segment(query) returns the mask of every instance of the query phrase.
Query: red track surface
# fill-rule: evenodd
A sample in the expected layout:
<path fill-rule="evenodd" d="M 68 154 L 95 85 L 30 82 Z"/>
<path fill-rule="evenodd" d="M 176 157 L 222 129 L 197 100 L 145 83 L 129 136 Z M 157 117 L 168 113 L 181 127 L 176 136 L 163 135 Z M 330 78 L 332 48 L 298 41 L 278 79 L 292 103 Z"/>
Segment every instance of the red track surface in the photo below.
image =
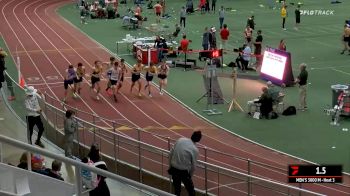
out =
<path fill-rule="evenodd" d="M 68 64 L 76 64 L 81 61 L 87 69 L 87 73 L 91 73 L 91 66 L 95 60 L 108 61 L 110 54 L 96 43 L 58 16 L 55 10 L 60 6 L 71 1 L 24 0 L 0 0 L 1 13 L 0 18 L 0 31 L 7 44 L 12 55 L 15 56 L 17 49 L 21 58 L 22 72 L 28 83 L 36 84 L 36 87 L 59 99 L 63 99 L 63 76 Z M 112 99 L 103 92 L 101 101 L 95 101 L 89 94 L 89 81 L 84 81 L 81 99 L 77 100 L 69 100 L 69 104 L 83 111 L 87 111 L 106 118 L 134 127 L 157 127 L 150 130 L 157 134 L 175 139 L 181 136 L 190 136 L 193 130 L 189 127 L 201 127 L 204 134 L 201 144 L 219 151 L 247 158 L 273 166 L 285 169 L 289 163 L 301 163 L 294 158 L 280 154 L 247 141 L 217 128 L 196 116 L 166 95 L 162 96 L 156 95 L 151 99 L 144 97 L 140 99 L 129 93 L 130 82 L 127 78 L 120 95 L 118 95 L 119 102 L 115 103 Z M 208 162 L 239 171 L 246 171 L 247 167 L 246 162 L 213 153 L 208 153 Z M 309 184 L 302 187 L 329 195 L 350 195 L 350 189 L 334 185 Z M 286 181 L 286 173 L 274 171 L 255 165 L 252 169 L 252 174 L 276 180 L 282 182 Z M 142 137 L 142 141 L 167 149 L 167 142 L 163 139 L 144 133 Z M 110 122 L 100 121 L 96 123 L 103 127 L 112 127 Z M 103 148 L 107 152 L 112 152 L 110 145 L 104 144 Z M 168 128 L 176 125 L 187 128 L 176 130 Z M 79 117 L 91 121 L 89 116 L 79 113 Z M 135 137 L 135 132 L 126 131 L 122 133 Z M 349 177 L 344 175 L 344 182 L 349 186 Z M 28 78 L 38 77 L 40 80 L 29 82 Z M 255 192 L 256 195 L 270 195 L 261 190 L 261 192 Z M 216 184 L 209 184 L 209 188 L 214 188 Z M 202 172 L 197 172 L 197 176 L 202 176 Z M 203 189 L 203 184 L 195 185 Z M 224 183 L 225 179 L 220 179 L 220 183 Z M 105 81 L 101 85 L 103 90 Z"/>

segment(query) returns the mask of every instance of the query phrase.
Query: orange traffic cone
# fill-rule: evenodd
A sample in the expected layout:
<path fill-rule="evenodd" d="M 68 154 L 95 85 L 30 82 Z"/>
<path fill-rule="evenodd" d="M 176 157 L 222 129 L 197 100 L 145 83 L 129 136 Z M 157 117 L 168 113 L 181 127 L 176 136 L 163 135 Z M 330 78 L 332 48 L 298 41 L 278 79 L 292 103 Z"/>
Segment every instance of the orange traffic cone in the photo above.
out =
<path fill-rule="evenodd" d="M 24 88 L 25 86 L 25 81 L 21 73 L 19 80 L 19 84 L 21 88 Z"/>

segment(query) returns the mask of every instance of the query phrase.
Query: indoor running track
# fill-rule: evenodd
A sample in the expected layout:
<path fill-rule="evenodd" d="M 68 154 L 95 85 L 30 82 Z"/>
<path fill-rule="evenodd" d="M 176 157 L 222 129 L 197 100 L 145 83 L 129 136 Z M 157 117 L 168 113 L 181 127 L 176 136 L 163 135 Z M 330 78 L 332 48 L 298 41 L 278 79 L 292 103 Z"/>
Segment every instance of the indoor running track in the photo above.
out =
<path fill-rule="evenodd" d="M 91 73 L 91 68 L 95 60 L 109 61 L 110 54 L 105 49 L 60 17 L 56 12 L 57 8 L 73 1 L 45 0 L 0 0 L 1 15 L 0 20 L 0 31 L 9 49 L 12 56 L 20 55 L 21 63 L 21 70 L 26 82 L 45 92 L 56 99 L 63 99 L 63 79 L 67 65 L 82 62 L 85 66 L 88 74 Z M 193 131 L 192 127 L 200 127 L 203 134 L 201 144 L 219 151 L 247 158 L 280 168 L 285 169 L 292 163 L 301 163 L 297 159 L 281 154 L 249 142 L 214 126 L 198 117 L 167 95 L 161 96 L 154 92 L 154 98 L 148 98 L 145 94 L 140 98 L 129 93 L 130 82 L 127 78 L 121 92 L 118 96 L 118 103 L 114 102 L 103 90 L 106 85 L 106 81 L 102 80 L 102 94 L 100 102 L 95 100 L 89 94 L 89 80 L 84 81 L 82 93 L 80 99 L 70 99 L 68 103 L 79 110 L 92 113 L 131 127 L 139 127 L 146 128 L 153 133 L 174 139 L 184 136 L 189 137 Z M 214 153 L 209 153 L 207 161 L 233 170 L 245 171 L 247 167 L 245 163 L 229 157 L 219 156 Z M 304 186 L 308 189 L 330 195 L 349 195 L 350 189 L 331 184 L 312 184 Z M 286 182 L 287 173 L 275 171 L 256 166 L 252 174 L 276 180 L 282 182 Z M 142 134 L 142 141 L 167 149 L 167 142 L 164 138 L 156 137 L 150 134 Z M 102 127 L 111 128 L 112 124 L 106 120 L 95 122 Z M 136 137 L 135 132 L 127 131 L 122 131 L 122 134 Z M 83 113 L 78 113 L 79 117 L 91 121 L 90 117 Z M 343 180 L 349 185 L 349 179 L 346 175 Z M 203 151 L 201 151 L 201 159 L 203 159 Z M 156 88 L 152 90 L 157 93 Z M 198 176 L 203 175 L 199 172 Z"/>

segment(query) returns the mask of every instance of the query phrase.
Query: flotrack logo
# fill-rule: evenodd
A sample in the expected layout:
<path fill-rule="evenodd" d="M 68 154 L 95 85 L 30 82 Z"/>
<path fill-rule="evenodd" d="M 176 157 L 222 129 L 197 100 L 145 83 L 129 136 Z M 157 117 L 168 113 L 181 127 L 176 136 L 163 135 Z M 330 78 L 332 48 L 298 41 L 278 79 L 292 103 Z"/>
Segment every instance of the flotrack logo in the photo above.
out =
<path fill-rule="evenodd" d="M 334 10 L 300 10 L 301 15 L 312 16 L 322 16 L 326 15 L 327 16 L 334 15 Z"/>

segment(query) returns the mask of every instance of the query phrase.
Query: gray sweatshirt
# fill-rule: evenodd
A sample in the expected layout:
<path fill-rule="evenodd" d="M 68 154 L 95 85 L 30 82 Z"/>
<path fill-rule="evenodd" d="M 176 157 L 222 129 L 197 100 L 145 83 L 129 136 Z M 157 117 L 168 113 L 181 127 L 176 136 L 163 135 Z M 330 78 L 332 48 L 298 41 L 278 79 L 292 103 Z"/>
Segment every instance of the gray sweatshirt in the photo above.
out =
<path fill-rule="evenodd" d="M 192 176 L 194 172 L 199 152 L 197 147 L 195 145 L 191 139 L 187 138 L 180 138 L 175 144 L 173 148 L 170 152 L 169 157 L 170 165 L 175 168 L 181 170 L 185 170 L 189 171 L 190 175 Z"/>

